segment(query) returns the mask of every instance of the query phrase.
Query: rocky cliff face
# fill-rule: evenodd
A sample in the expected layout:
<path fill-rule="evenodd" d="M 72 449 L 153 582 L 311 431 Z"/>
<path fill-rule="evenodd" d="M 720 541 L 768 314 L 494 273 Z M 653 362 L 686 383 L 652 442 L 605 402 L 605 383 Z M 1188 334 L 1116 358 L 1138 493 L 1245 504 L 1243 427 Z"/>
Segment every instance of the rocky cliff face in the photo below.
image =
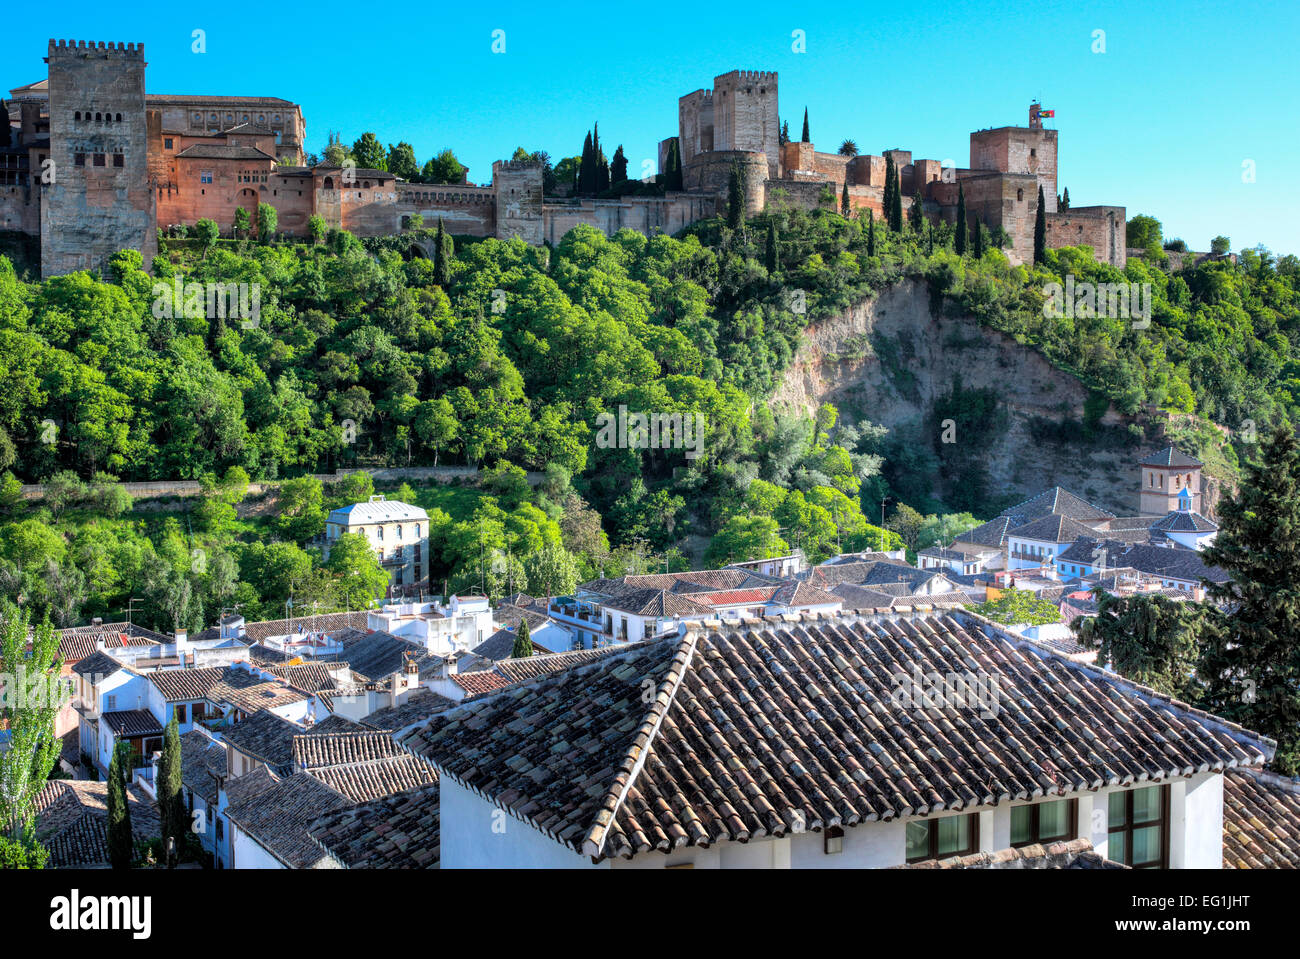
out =
<path fill-rule="evenodd" d="M 1052 367 L 1039 353 L 1005 335 L 979 326 L 973 318 L 936 315 L 924 284 L 908 281 L 835 317 L 809 325 L 800 349 L 773 397 L 772 410 L 812 412 L 823 401 L 836 405 L 846 420 L 867 420 L 894 430 L 920 423 L 922 439 L 930 437 L 932 406 L 960 380 L 964 389 L 996 390 L 1005 425 L 987 443 L 980 456 L 988 468 L 990 494 L 1018 501 L 1058 484 L 1119 515 L 1136 515 L 1140 480 L 1136 459 L 1147 444 L 1126 429 L 1130 421 L 1109 408 L 1089 437 L 1064 435 L 1083 422 L 1088 391 L 1077 379 Z M 940 500 L 961 477 L 935 476 L 930 485 Z M 1055 429 L 1063 429 L 1061 439 L 1050 438 Z"/>

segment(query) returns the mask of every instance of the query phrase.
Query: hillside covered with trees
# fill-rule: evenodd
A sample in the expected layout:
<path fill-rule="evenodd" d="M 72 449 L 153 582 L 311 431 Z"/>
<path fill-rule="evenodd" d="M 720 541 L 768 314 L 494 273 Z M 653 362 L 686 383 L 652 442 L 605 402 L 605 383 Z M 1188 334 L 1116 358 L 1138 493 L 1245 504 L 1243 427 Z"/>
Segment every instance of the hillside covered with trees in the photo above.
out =
<path fill-rule="evenodd" d="M 574 229 L 552 250 L 512 241 L 448 239 L 434 262 L 414 255 L 404 236 L 366 241 L 336 231 L 311 244 L 276 240 L 168 239 L 147 273 L 137 253 L 122 252 L 107 277 L 76 274 L 28 283 L 0 258 L 0 590 L 67 625 L 93 615 L 120 616 L 129 597 L 150 596 L 140 621 L 163 627 L 206 624 L 225 605 L 280 616 L 289 596 L 322 610 L 356 603 L 313 549 L 327 506 L 365 492 L 303 478 L 337 469 L 465 464 L 484 471 L 480 483 L 402 490 L 431 512 L 433 581 L 453 589 L 567 586 L 589 576 L 778 554 L 798 545 L 817 558 L 838 550 L 929 545 L 973 524 L 994 502 L 919 502 L 903 481 L 914 453 L 868 421 L 846 422 L 829 406 L 810 419 L 773 415 L 766 403 L 808 325 L 908 277 L 928 283 L 934 309 L 963 311 L 1035 348 L 1096 391 L 1098 404 L 1083 413 L 1161 411 L 1202 423 L 1194 442 L 1221 445 L 1210 421 L 1238 430 L 1294 424 L 1300 411 L 1300 261 L 1253 250 L 1169 276 L 1154 257 L 1119 270 L 1097 264 L 1086 248 L 1048 251 L 1038 267 L 1011 267 L 986 230 L 959 255 L 951 226 L 912 219 L 893 230 L 867 219 L 784 210 L 779 197 L 767 213 L 747 221 L 738 215 L 699 223 L 680 238 Z M 1151 283 L 1152 323 L 1139 331 L 1127 319 L 1047 317 L 1042 287 L 1070 273 L 1079 281 Z M 620 409 L 702 416 L 706 429 L 698 459 L 675 449 L 604 448 L 597 441 L 600 416 Z M 154 283 L 257 284 L 261 314 L 252 322 L 185 310 L 183 298 L 160 309 Z M 199 479 L 205 495 L 144 511 L 112 486 L 115 480 Z M 283 483 L 262 511 L 242 502 L 248 481 Z M 954 414 L 979 416 L 984 397 L 955 393 Z M 18 485 L 53 483 L 44 500 L 21 500 Z M 889 531 L 872 524 L 890 501 Z M 545 474 L 531 487 L 524 471 Z"/>

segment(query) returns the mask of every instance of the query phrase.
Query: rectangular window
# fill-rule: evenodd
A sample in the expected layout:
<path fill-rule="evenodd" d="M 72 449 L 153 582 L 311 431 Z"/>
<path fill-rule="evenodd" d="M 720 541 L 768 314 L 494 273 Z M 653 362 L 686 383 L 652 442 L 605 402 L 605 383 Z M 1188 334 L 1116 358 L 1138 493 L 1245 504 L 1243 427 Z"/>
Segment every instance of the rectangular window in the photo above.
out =
<path fill-rule="evenodd" d="M 124 155 L 120 153 L 116 153 L 113 157 L 113 166 L 116 168 L 120 168 L 124 167 Z"/>
<path fill-rule="evenodd" d="M 1110 793 L 1108 799 L 1108 858 L 1136 868 L 1168 868 L 1169 789 L 1168 785 L 1157 785 Z"/>
<path fill-rule="evenodd" d="M 105 711 L 110 712 L 116 711 L 116 695 L 107 695 L 105 698 Z"/>
<path fill-rule="evenodd" d="M 202 183 L 209 184 L 213 182 L 213 175 L 211 171 L 201 171 L 200 176 L 200 182 Z"/>
<path fill-rule="evenodd" d="M 174 713 L 178 723 L 183 724 L 187 723 L 187 715 L 188 709 L 186 704 L 177 704 L 174 708 Z"/>
<path fill-rule="evenodd" d="M 102 153 L 95 153 L 93 156 L 93 166 L 98 167 L 102 167 L 106 165 L 106 156 Z"/>
<path fill-rule="evenodd" d="M 169 150 L 173 148 L 173 138 L 164 138 L 164 148 Z"/>
<path fill-rule="evenodd" d="M 79 167 L 84 167 L 86 164 L 86 153 L 74 153 L 74 166 Z"/>
<path fill-rule="evenodd" d="M 906 858 L 908 863 L 971 854 L 978 850 L 978 814 L 972 813 L 906 823 Z"/>
<path fill-rule="evenodd" d="M 1015 847 L 1036 843 L 1046 843 L 1074 838 L 1077 830 L 1077 799 L 1063 799 L 1020 806 L 1011 807 L 1011 845 Z"/>

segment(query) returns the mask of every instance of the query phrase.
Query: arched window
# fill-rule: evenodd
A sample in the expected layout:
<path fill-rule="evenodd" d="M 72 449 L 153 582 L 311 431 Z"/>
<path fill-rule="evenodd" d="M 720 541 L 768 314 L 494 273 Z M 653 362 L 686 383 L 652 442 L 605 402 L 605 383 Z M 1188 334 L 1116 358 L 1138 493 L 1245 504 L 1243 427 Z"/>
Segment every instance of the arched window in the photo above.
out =
<path fill-rule="evenodd" d="M 420 524 L 415 524 L 415 534 L 418 540 L 421 535 L 421 528 Z"/>
<path fill-rule="evenodd" d="M 1024 197 L 1024 193 L 1023 189 L 1017 189 L 1017 201 L 1023 201 Z"/>
<path fill-rule="evenodd" d="M 396 527 L 397 538 L 402 540 L 403 536 L 402 528 L 399 523 Z"/>
<path fill-rule="evenodd" d="M 102 122 L 102 114 L 98 112 L 96 112 L 95 116 L 96 122 Z"/>
<path fill-rule="evenodd" d="M 79 121 L 81 120 L 81 115 L 80 111 L 76 111 L 74 114 L 74 120 Z"/>
<path fill-rule="evenodd" d="M 122 116 L 119 112 L 115 116 L 115 122 L 119 123 L 122 122 Z"/>
<path fill-rule="evenodd" d="M 384 528 L 381 526 L 377 526 L 377 538 L 382 541 L 384 538 Z"/>
<path fill-rule="evenodd" d="M 332 177 L 327 176 L 324 181 L 324 189 L 329 190 L 333 190 L 333 182 Z"/>

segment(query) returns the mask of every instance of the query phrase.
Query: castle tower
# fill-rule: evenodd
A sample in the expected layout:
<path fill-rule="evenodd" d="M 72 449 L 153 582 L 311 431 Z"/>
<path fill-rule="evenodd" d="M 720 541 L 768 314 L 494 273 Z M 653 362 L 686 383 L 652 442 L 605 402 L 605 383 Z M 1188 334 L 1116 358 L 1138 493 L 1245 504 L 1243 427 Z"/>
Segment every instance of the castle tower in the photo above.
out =
<path fill-rule="evenodd" d="M 736 70 L 715 78 L 712 100 L 713 134 L 713 149 L 717 151 L 734 151 L 761 152 L 767 156 L 770 179 L 779 177 L 780 149 L 777 79 L 777 72 Z"/>
<path fill-rule="evenodd" d="M 495 195 L 496 237 L 504 239 L 517 237 L 537 246 L 543 242 L 543 172 L 540 165 L 530 160 L 494 161 L 492 184 Z"/>
<path fill-rule="evenodd" d="M 1029 127 L 1003 127 L 973 132 L 970 136 L 970 166 L 971 170 L 1034 175 L 1042 188 L 1047 212 L 1055 213 L 1057 209 L 1057 130 L 1043 129 L 1039 104 L 1035 103 L 1030 106 Z"/>
<path fill-rule="evenodd" d="M 1171 446 L 1142 457 L 1140 467 L 1139 516 L 1164 516 L 1173 511 L 1201 512 L 1201 462 Z"/>
<path fill-rule="evenodd" d="M 146 267 L 156 252 L 155 198 L 148 176 L 143 44 L 49 40 L 47 57 L 51 152 L 53 181 L 46 185 L 41 224 L 43 277 L 85 269 L 104 269 L 109 258 L 124 247 L 141 251 Z"/>

